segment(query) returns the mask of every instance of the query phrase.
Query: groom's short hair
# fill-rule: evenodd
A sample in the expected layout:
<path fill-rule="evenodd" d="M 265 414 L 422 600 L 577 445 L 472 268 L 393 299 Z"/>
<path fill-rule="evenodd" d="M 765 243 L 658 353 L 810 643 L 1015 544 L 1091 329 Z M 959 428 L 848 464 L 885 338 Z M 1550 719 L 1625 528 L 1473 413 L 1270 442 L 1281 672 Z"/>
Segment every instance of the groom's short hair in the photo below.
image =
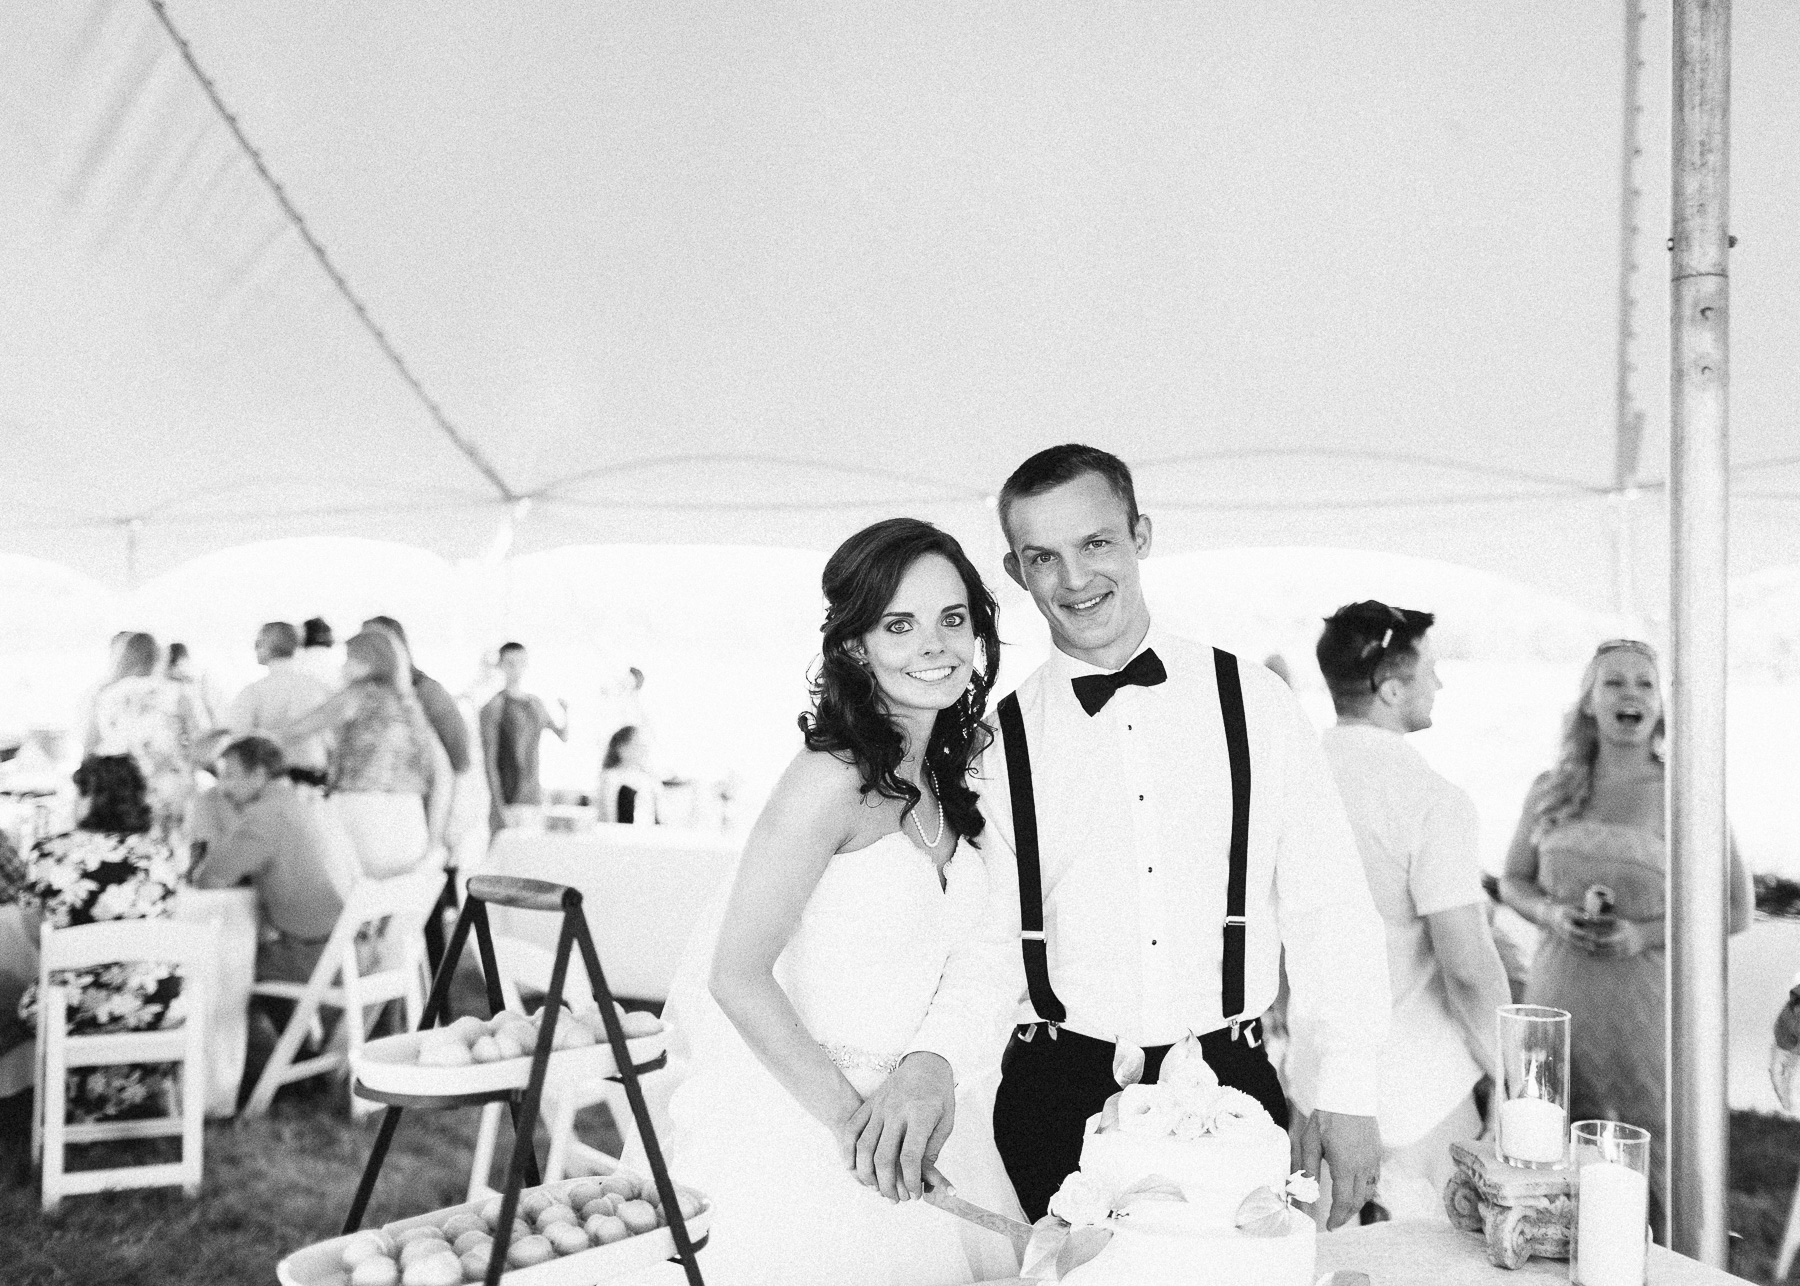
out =
<path fill-rule="evenodd" d="M 1125 509 L 1129 530 L 1135 532 L 1139 516 L 1130 469 L 1120 458 L 1100 449 L 1080 444 L 1062 444 L 1036 453 L 1016 468 L 1003 485 L 998 498 L 998 512 L 1003 531 L 1011 544 L 1008 516 L 1012 504 L 1020 499 L 1038 495 L 1088 474 L 1094 474 L 1103 478 Z"/>

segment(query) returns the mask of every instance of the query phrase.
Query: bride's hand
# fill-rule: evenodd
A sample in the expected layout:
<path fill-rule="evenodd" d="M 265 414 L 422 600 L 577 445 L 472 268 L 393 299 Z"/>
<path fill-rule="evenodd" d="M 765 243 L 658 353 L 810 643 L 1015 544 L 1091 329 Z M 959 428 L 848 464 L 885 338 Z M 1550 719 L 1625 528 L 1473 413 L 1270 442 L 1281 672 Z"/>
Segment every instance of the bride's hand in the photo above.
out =
<path fill-rule="evenodd" d="M 890 1201 L 912 1200 L 925 1195 L 927 1174 L 934 1172 L 936 1158 L 953 1127 L 955 1107 L 954 1080 L 949 1063 L 938 1055 L 922 1051 L 909 1054 L 837 1131 L 847 1165 L 864 1185 L 877 1186 Z"/>

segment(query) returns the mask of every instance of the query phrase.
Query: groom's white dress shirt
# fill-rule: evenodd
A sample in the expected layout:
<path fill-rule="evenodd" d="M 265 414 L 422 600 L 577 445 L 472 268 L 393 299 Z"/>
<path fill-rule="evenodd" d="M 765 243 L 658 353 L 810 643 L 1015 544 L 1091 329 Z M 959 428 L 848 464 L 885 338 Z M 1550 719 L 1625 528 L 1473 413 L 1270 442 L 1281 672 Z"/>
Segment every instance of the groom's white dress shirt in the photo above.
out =
<path fill-rule="evenodd" d="M 1233 1016 L 1222 1012 L 1221 961 L 1232 806 L 1231 779 L 1211 648 L 1152 629 L 1143 647 L 1155 649 L 1169 676 L 1160 686 L 1124 686 L 1092 717 L 1073 695 L 1072 678 L 1108 672 L 1057 652 L 1018 687 L 1034 785 L 1051 986 L 1067 1009 L 1066 1029 L 1103 1040 L 1154 1047 L 1220 1028 Z M 1258 1016 L 1276 999 L 1283 943 L 1291 988 L 1289 1026 L 1319 1058 L 1312 1108 L 1374 1116 L 1390 1000 L 1384 933 L 1316 731 L 1285 684 L 1265 666 L 1240 665 L 1252 771 L 1246 912 L 1245 1018 Z M 1017 875 L 1004 747 L 998 739 L 982 758 L 977 783 L 987 827 L 980 838 L 993 892 L 987 934 L 953 956 L 912 1049 L 938 1052 L 958 1070 L 992 1061 L 995 1031 L 1037 1018 L 1024 996 Z"/>

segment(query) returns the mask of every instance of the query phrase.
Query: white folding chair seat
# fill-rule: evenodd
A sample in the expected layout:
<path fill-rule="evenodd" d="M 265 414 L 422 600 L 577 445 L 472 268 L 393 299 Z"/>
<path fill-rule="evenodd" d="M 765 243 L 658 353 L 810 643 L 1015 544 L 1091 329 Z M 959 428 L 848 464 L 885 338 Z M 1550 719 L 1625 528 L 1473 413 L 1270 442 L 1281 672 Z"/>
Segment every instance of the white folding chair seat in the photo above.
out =
<path fill-rule="evenodd" d="M 189 1196 L 197 1195 L 202 1180 L 204 1115 L 208 1083 L 205 1020 L 208 1009 L 208 972 L 215 933 L 195 932 L 197 925 L 164 919 L 130 919 L 57 929 L 44 922 L 40 932 L 37 1039 L 40 1104 L 33 1117 L 33 1153 L 41 1159 L 42 1208 L 54 1211 L 63 1196 L 131 1188 L 180 1185 Z M 180 969 L 183 1022 L 179 1026 L 143 1031 L 83 1033 L 69 1031 L 68 988 L 52 983 L 54 974 L 118 963 L 167 963 Z M 67 1074 L 72 1068 L 177 1063 L 180 1114 L 153 1119 L 67 1123 Z M 179 1161 L 68 1171 L 66 1149 L 73 1144 L 173 1136 L 181 1138 Z"/>
<path fill-rule="evenodd" d="M 369 879 L 355 885 L 307 982 L 258 981 L 252 994 L 291 1001 L 296 1004 L 243 1112 L 252 1117 L 266 1114 L 277 1091 L 284 1085 L 344 1068 L 365 1043 L 372 1018 L 368 1009 L 398 1001 L 404 1003 L 406 1028 L 412 1031 L 423 1013 L 425 992 L 423 924 L 435 907 L 443 885 L 443 871 L 435 867 L 381 880 Z M 343 1016 L 329 1047 L 311 1058 L 296 1059 L 305 1036 L 320 1030 L 319 1012 L 322 1008 L 340 1010 Z M 380 927 L 386 921 L 379 938 L 383 957 L 369 973 L 362 970 L 356 946 L 365 929 Z M 379 1104 L 350 1095 L 350 1108 L 355 1117 L 374 1111 Z"/>
<path fill-rule="evenodd" d="M 584 1108 L 605 1104 L 621 1136 L 621 1156 L 637 1138 L 637 1125 L 623 1083 L 604 1077 L 578 1078 L 560 1075 L 553 1059 L 547 1074 L 539 1110 L 550 1140 L 542 1181 L 551 1182 L 562 1177 L 572 1160 L 582 1163 L 590 1173 L 610 1173 L 618 1159 L 575 1138 L 574 1117 Z M 554 962 L 554 952 L 522 940 L 495 935 L 494 945 L 502 993 L 508 1008 L 522 1009 L 519 985 L 547 993 Z M 504 1104 L 492 1103 L 485 1106 L 477 1132 L 467 1199 L 476 1200 L 493 1191 L 489 1183 Z M 578 949 L 572 952 L 563 992 L 566 1001 L 592 1000 L 592 991 Z M 659 1072 L 639 1076 L 647 1095 Z"/>

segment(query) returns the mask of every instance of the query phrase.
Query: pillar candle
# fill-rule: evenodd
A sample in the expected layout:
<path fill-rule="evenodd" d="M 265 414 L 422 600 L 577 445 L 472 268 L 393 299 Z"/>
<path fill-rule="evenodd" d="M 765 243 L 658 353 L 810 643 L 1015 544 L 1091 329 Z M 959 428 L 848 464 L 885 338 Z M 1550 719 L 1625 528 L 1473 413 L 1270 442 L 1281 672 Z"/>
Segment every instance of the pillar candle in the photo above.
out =
<path fill-rule="evenodd" d="M 1501 1103 L 1499 1114 L 1499 1151 L 1505 1159 L 1554 1165 L 1564 1159 L 1566 1135 L 1566 1117 L 1562 1108 L 1547 1099 L 1535 1098 L 1516 1098 Z"/>
<path fill-rule="evenodd" d="M 1625 1165 L 1605 1161 L 1582 1164 L 1578 1178 L 1576 1245 L 1578 1286 L 1642 1286 L 1645 1280 L 1648 1183 L 1646 1175 Z"/>

